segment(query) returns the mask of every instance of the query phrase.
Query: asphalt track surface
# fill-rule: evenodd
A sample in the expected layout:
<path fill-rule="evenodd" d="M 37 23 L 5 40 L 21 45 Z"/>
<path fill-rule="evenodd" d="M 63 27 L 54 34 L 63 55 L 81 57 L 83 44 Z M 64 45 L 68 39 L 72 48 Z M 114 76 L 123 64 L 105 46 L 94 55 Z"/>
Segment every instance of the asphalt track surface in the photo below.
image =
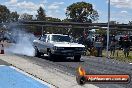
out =
<path fill-rule="evenodd" d="M 98 57 L 100 58 L 92 57 L 82 56 L 81 61 L 79 62 L 73 62 L 75 61 L 71 58 L 66 58 L 68 59 L 57 57 L 55 61 L 50 60 L 46 57 L 34 57 L 18 55 L 18 56 L 23 57 L 23 58 L 28 60 L 42 67 L 46 67 L 45 66 L 55 69 L 59 69 L 59 71 L 65 74 L 73 76 L 74 75 L 75 77 L 77 69 L 80 65 L 81 66 L 85 69 L 88 74 L 129 74 L 132 79 L 132 64 L 120 62 L 113 59 L 109 59 Z M 101 88 L 132 88 L 132 82 L 128 83 L 130 84 L 92 84 L 95 85 Z"/>

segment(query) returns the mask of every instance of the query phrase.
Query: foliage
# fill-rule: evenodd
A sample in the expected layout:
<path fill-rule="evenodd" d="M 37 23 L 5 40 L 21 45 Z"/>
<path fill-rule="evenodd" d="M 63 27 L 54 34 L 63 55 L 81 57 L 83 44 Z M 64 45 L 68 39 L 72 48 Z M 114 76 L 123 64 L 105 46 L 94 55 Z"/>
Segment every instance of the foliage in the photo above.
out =
<path fill-rule="evenodd" d="M 97 20 L 98 20 L 99 14 L 98 16 L 98 12 L 94 9 L 93 10 L 93 5 L 89 3 L 84 2 L 82 1 L 83 2 L 78 2 L 74 3 L 67 7 L 66 12 L 66 14 L 67 18 L 62 21 L 65 22 L 87 22 L 91 23 Z M 81 28 L 75 29 L 76 28 L 72 28 L 70 31 L 71 34 L 72 32 L 72 36 L 77 37 L 83 36 L 83 31 L 85 30 Z M 87 30 L 89 29 L 84 29 L 86 30 Z"/>
<path fill-rule="evenodd" d="M 0 23 L 5 22 L 9 22 L 10 11 L 9 10 L 6 6 L 2 5 L 0 5 Z"/>
<path fill-rule="evenodd" d="M 98 18 L 99 16 L 97 11 L 93 9 L 93 8 L 92 4 L 84 2 L 76 2 L 78 3 L 74 3 L 67 7 L 66 11 L 66 15 L 68 19 L 70 19 L 74 22 L 90 22 L 90 23 L 94 21 L 98 20 Z"/>
<path fill-rule="evenodd" d="M 26 20 L 24 21 L 28 20 L 32 20 L 33 16 L 34 15 L 30 15 L 26 13 L 25 13 L 21 15 L 20 16 L 20 20 Z"/>
<path fill-rule="evenodd" d="M 93 9 L 92 4 L 84 2 L 76 2 L 78 3 L 74 3 L 68 7 L 67 8 L 67 12 L 66 14 L 68 18 L 64 19 L 63 22 L 68 22 L 72 21 L 81 22 L 91 22 L 98 19 L 98 15 L 97 11 Z M 32 15 L 25 13 L 19 16 L 20 15 L 16 12 L 10 12 L 10 11 L 6 6 L 0 5 L 0 23 L 5 22 L 14 22 L 18 21 L 18 17 L 19 18 L 22 20 L 27 20 L 25 21 L 32 20 L 33 20 L 33 15 Z M 82 33 L 83 29 L 78 29 L 72 28 L 74 29 L 63 28 L 49 27 L 45 27 L 45 32 L 48 31 L 46 32 L 55 33 L 72 33 L 74 37 L 75 36 L 80 36 Z M 61 20 L 57 18 L 47 17 L 46 16 L 45 11 L 42 7 L 38 7 L 40 8 L 37 10 L 36 20 L 43 21 L 57 22 L 61 22 Z M 29 26 L 31 27 L 25 27 L 26 29 L 30 31 L 31 30 L 35 32 L 39 32 L 40 31 L 41 33 L 41 27 Z"/>
<path fill-rule="evenodd" d="M 18 21 L 19 15 L 17 12 L 11 12 L 10 15 L 10 20 L 11 22 L 15 22 Z"/>
<path fill-rule="evenodd" d="M 5 22 L 14 22 L 18 21 L 19 16 L 20 15 L 16 13 L 18 12 L 10 12 L 10 11 L 6 6 L 2 5 L 0 5 L 0 23 Z"/>
<path fill-rule="evenodd" d="M 37 20 L 44 21 L 46 20 L 46 16 L 45 11 L 42 7 L 38 7 L 40 8 L 37 10 L 38 15 L 36 15 L 37 19 Z"/>
<path fill-rule="evenodd" d="M 48 17 L 46 17 L 46 21 L 55 22 L 60 22 L 62 21 L 58 18 Z"/>
<path fill-rule="evenodd" d="M 65 18 L 67 19 L 62 20 L 62 22 L 71 22 L 71 19 Z"/>
<path fill-rule="evenodd" d="M 63 28 L 51 27 L 46 27 L 45 29 L 45 33 L 49 32 L 50 33 L 61 33 L 65 30 Z M 57 18 L 50 17 L 46 17 L 46 21 L 53 22 L 61 22 L 61 20 Z"/>
<path fill-rule="evenodd" d="M 132 21 L 129 21 L 128 25 L 132 25 Z"/>

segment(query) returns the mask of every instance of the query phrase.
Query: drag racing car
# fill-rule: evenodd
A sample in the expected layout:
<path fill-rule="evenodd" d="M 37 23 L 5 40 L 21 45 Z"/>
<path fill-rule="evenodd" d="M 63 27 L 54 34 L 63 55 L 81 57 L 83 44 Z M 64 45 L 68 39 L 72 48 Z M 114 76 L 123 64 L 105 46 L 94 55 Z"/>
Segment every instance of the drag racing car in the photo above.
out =
<path fill-rule="evenodd" d="M 80 61 L 81 56 L 85 49 L 85 46 L 81 44 L 75 43 L 72 41 L 71 42 L 71 37 L 69 35 L 57 34 L 46 34 L 42 36 L 38 39 L 33 41 L 33 45 L 35 49 L 35 56 L 39 56 L 43 54 L 47 54 L 47 56 L 51 59 L 55 58 L 57 56 L 68 57 L 74 57 L 75 62 L 76 61 Z M 56 59 L 60 59 L 58 58 L 56 58 Z"/>

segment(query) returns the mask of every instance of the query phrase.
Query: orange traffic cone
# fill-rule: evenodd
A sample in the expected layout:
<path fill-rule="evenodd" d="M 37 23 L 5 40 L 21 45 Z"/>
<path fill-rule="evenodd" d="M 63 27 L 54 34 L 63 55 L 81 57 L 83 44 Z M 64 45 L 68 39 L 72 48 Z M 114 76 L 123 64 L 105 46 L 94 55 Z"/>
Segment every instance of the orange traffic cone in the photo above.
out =
<path fill-rule="evenodd" d="M 1 44 L 2 48 L 1 46 L 1 54 L 4 54 L 4 46 L 5 45 Z"/>

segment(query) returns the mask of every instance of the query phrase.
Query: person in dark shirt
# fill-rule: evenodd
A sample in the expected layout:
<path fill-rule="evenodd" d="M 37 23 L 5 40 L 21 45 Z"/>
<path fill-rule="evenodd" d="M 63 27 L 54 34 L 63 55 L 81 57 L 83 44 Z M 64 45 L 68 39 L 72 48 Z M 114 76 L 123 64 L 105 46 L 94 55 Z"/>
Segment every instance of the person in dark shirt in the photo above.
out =
<path fill-rule="evenodd" d="M 120 37 L 119 42 L 119 47 L 120 45 L 119 49 L 123 48 L 123 37 Z"/>
<path fill-rule="evenodd" d="M 128 57 L 129 55 L 130 45 L 131 45 L 129 40 L 127 39 L 129 38 L 124 38 L 123 45 L 122 45 L 125 57 Z"/>
<path fill-rule="evenodd" d="M 96 42 L 95 40 L 94 47 L 96 48 L 97 52 L 97 57 L 102 57 L 102 46 L 103 48 L 102 38 L 100 36 Z"/>
<path fill-rule="evenodd" d="M 115 54 L 115 53 L 117 42 L 114 38 L 111 42 L 110 46 L 111 56 L 114 56 Z"/>

